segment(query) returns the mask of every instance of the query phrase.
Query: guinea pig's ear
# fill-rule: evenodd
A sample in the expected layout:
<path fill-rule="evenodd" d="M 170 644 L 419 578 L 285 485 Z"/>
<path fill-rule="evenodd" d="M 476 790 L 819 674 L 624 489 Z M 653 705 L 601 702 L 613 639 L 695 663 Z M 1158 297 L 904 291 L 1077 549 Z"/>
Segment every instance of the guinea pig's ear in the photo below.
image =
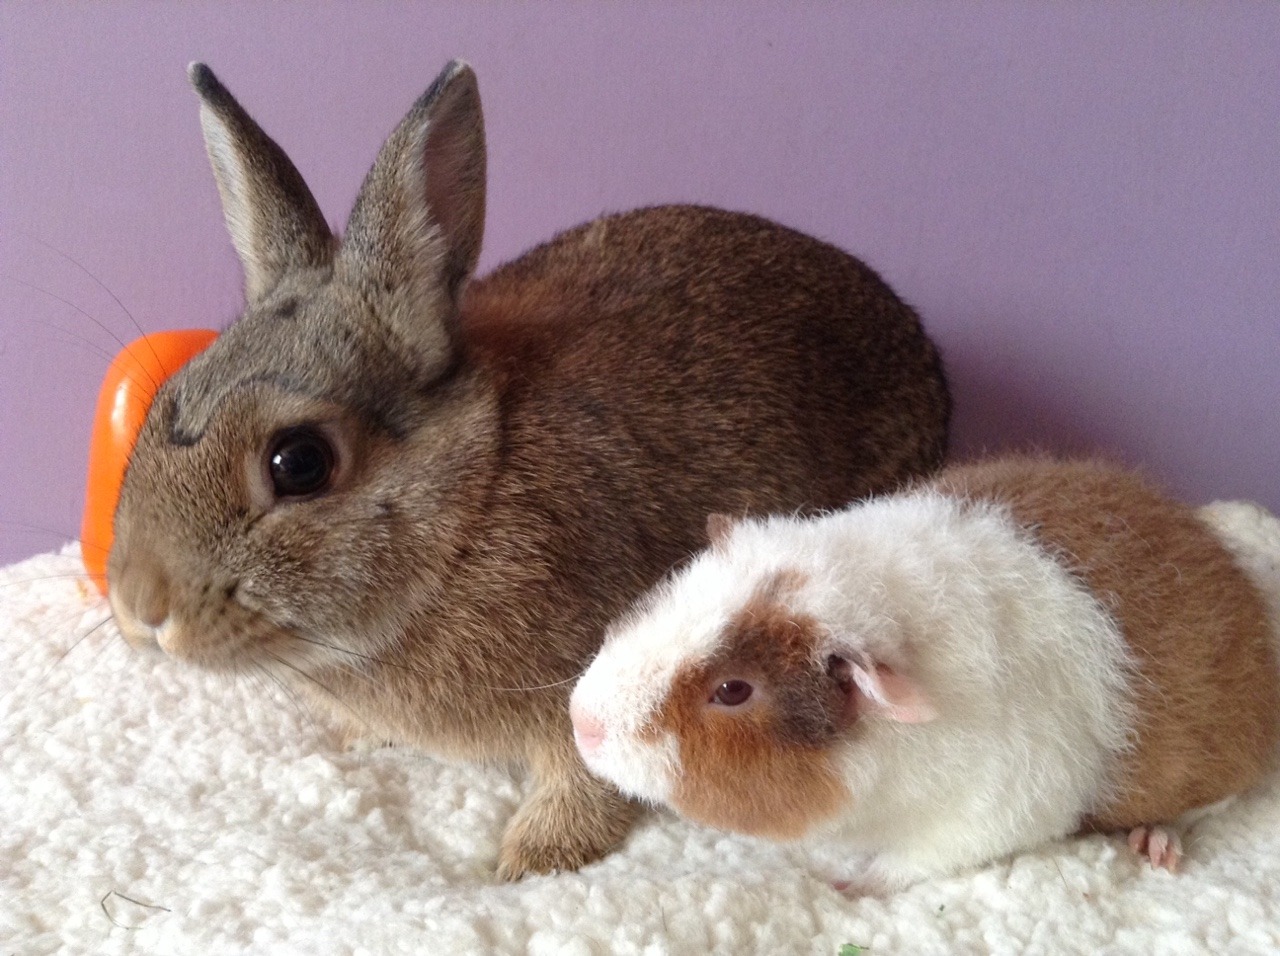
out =
<path fill-rule="evenodd" d="M 932 721 L 937 715 L 923 687 L 912 678 L 872 659 L 866 652 L 858 651 L 845 654 L 831 654 L 827 660 L 827 672 L 836 682 L 845 696 L 844 718 L 849 723 L 863 716 L 877 716 L 903 723 L 914 724 Z"/>
<path fill-rule="evenodd" d="M 711 547 L 719 549 L 727 543 L 735 524 L 733 517 L 723 513 L 712 513 L 707 516 L 706 527 L 706 533 L 708 541 Z"/>
<path fill-rule="evenodd" d="M 244 269 L 247 302 L 253 304 L 264 298 L 289 270 L 327 266 L 332 260 L 335 241 L 313 196 L 289 158 L 236 101 L 207 66 L 195 62 L 188 67 L 189 79 L 201 99 L 200 116 L 206 147 L 215 176 L 229 233 Z"/>

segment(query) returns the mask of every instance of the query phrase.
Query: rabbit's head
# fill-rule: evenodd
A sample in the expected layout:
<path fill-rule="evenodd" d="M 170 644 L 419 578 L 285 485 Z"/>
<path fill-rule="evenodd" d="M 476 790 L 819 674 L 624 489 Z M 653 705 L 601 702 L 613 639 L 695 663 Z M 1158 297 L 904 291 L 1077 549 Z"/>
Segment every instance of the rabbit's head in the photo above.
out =
<path fill-rule="evenodd" d="M 274 660 L 287 666 L 321 663 L 337 653 L 377 654 L 416 593 L 433 590 L 455 540 L 449 512 L 482 458 L 491 409 L 463 364 L 457 333 L 460 295 L 478 257 L 484 220 L 485 156 L 482 115 L 475 75 L 467 65 L 455 61 L 446 68 L 386 141 L 360 192 L 343 238 L 333 235 L 296 168 L 202 63 L 191 66 L 190 78 L 201 98 L 201 123 L 231 236 L 245 271 L 247 307 L 242 317 L 158 391 L 131 457 L 115 518 L 115 542 L 108 565 L 111 604 L 122 630 L 132 643 L 156 643 L 173 656 L 221 669 Z"/>

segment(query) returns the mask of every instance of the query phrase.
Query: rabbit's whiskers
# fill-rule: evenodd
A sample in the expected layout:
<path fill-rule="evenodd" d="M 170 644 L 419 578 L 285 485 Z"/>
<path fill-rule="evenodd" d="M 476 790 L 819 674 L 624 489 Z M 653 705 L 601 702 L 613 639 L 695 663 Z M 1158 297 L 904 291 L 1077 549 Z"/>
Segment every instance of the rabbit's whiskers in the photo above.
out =
<path fill-rule="evenodd" d="M 266 692 L 270 693 L 268 682 L 281 692 L 294 708 L 297 713 L 310 725 L 313 730 L 318 730 L 313 708 L 284 681 L 261 663 L 253 663 L 252 671 L 247 674 Z"/>
<path fill-rule="evenodd" d="M 298 634 L 294 634 L 295 639 L 370 663 L 395 668 L 421 676 L 435 678 L 437 675 L 403 663 L 376 656 L 361 653 L 323 641 Z M 500 687 L 488 685 L 477 685 L 492 691 L 520 693 L 544 690 L 567 685 L 577 680 L 578 675 L 576 674 L 562 680 L 540 685 L 513 687 Z"/>
<path fill-rule="evenodd" d="M 115 293 L 95 274 L 78 260 L 44 240 L 36 236 L 24 232 L 23 235 L 57 255 L 78 269 L 107 294 L 130 321 L 139 336 L 145 338 L 145 332 L 136 318 Z M 162 364 L 152 344 L 147 340 L 147 346 L 158 367 Z M 104 330 L 125 349 L 125 344 L 113 333 L 104 327 Z M 97 324 L 102 325 L 91 316 L 87 316 Z"/>
<path fill-rule="evenodd" d="M 73 302 L 49 290 L 13 276 L 7 276 L 12 282 L 47 296 L 69 307 L 91 322 L 114 340 L 122 350 L 132 354 L 130 347 L 105 324 L 87 311 Z M 54 325 L 57 330 L 69 335 L 78 342 L 104 358 L 110 363 L 115 356 L 97 346 L 88 339 L 60 326 Z M 148 371 L 147 376 L 153 388 L 158 388 L 158 384 Z M 146 367 L 143 363 L 134 363 L 145 371 Z M 154 349 L 148 342 L 148 346 L 154 354 Z M 155 363 L 159 364 L 158 357 Z"/>
<path fill-rule="evenodd" d="M 342 707 L 347 713 L 351 720 L 366 730 L 370 730 L 369 726 L 359 713 L 352 708 L 330 687 L 302 668 L 291 663 L 278 655 L 268 651 L 265 655 L 284 668 L 323 691 L 326 697 Z"/>

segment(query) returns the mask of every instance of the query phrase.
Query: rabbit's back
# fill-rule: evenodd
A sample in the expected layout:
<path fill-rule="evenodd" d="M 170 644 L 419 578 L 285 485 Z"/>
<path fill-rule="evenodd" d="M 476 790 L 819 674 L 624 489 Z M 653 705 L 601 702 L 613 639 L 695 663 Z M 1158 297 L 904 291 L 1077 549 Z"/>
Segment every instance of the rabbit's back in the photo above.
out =
<path fill-rule="evenodd" d="M 833 246 L 755 216 L 694 206 L 665 206 L 606 217 L 568 231 L 472 284 L 463 309 L 463 337 L 475 362 L 497 374 L 508 418 L 531 440 L 569 443 L 596 460 L 621 456 L 628 467 L 658 471 L 660 484 L 685 494 L 705 484 L 717 507 L 745 510 L 831 507 L 939 466 L 945 449 L 949 404 L 939 358 L 915 315 L 870 268 Z"/>
<path fill-rule="evenodd" d="M 494 382 L 502 425 L 504 462 L 483 518 L 499 537 L 518 527 L 513 542 L 536 542 L 550 580 L 586 599 L 576 608 L 598 626 L 701 544 L 709 512 L 762 513 L 833 508 L 937 467 L 944 452 L 949 405 L 938 356 L 912 311 L 868 267 L 830 245 L 757 217 L 698 207 L 670 205 L 612 216 L 570 230 L 471 285 L 464 304 L 461 330 L 470 368 Z"/>

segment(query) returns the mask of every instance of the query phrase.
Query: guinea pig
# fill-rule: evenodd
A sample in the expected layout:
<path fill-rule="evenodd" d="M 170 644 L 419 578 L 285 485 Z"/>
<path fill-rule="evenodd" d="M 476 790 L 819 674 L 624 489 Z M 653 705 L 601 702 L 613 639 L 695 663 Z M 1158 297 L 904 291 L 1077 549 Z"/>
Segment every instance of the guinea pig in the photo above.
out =
<path fill-rule="evenodd" d="M 935 479 L 816 518 L 710 519 L 711 546 L 617 621 L 570 698 L 576 741 L 588 768 L 629 794 L 710 826 L 806 845 L 816 866 L 834 882 L 885 890 L 976 865 L 1079 831 L 1121 831 L 1155 865 L 1177 868 L 1180 825 L 1256 783 L 1272 763 L 1280 728 L 1276 634 L 1262 592 L 1201 517 L 1129 472 L 1100 462 L 1017 457 L 945 469 Z"/>
<path fill-rule="evenodd" d="M 604 854 L 624 837 L 638 809 L 587 772 L 574 747 L 566 705 L 572 683 L 598 648 L 608 622 L 701 543 L 707 512 L 828 509 L 930 472 L 942 462 L 950 407 L 940 359 L 916 315 L 869 267 L 831 245 L 755 216 L 696 206 L 663 206 L 608 215 L 564 232 L 474 280 L 485 223 L 485 134 L 476 74 L 457 61 L 447 67 L 388 137 L 359 193 L 343 236 L 334 235 L 294 165 L 204 65 L 190 70 L 225 218 L 245 271 L 246 312 L 157 391 L 132 451 L 117 505 L 107 576 L 112 611 L 126 639 L 209 671 L 263 673 L 339 721 L 350 734 L 468 759 L 506 761 L 529 770 L 534 784 L 506 831 L 497 866 L 502 877 L 575 868 Z"/>

